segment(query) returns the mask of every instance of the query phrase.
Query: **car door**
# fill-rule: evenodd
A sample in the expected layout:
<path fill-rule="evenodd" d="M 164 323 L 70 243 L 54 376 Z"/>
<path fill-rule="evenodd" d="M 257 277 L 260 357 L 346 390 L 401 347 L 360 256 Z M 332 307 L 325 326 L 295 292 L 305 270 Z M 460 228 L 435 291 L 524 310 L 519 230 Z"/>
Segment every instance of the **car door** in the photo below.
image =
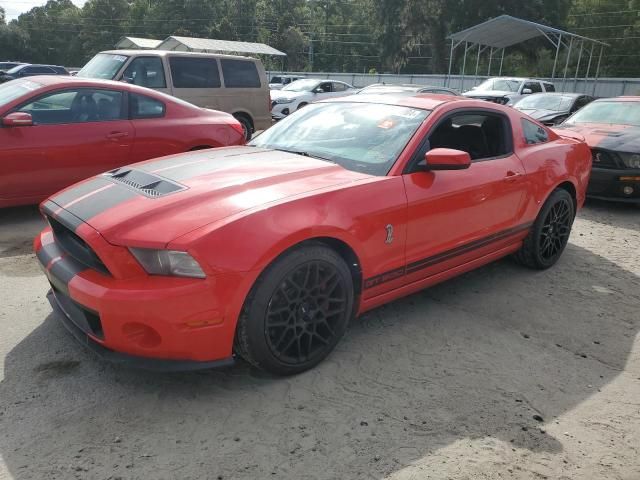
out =
<path fill-rule="evenodd" d="M 124 116 L 123 101 L 123 92 L 109 89 L 72 88 L 53 91 L 32 99 L 14 110 L 31 114 L 34 125 L 8 128 L 13 147 L 2 154 L 3 167 L 12 174 L 3 178 L 0 188 L 6 197 L 45 197 L 73 183 L 96 174 L 129 163 L 129 153 L 134 134 L 131 124 Z"/>
<path fill-rule="evenodd" d="M 527 226 L 521 224 L 526 189 L 523 164 L 514 152 L 512 131 L 509 117 L 499 111 L 477 110 L 458 110 L 442 117 L 426 137 L 414 160 L 403 177 L 408 201 L 407 260 L 407 282 L 416 281 L 442 272 L 500 250 L 517 236 L 525 234 Z M 472 158 L 472 165 L 467 170 L 444 171 L 425 171 L 424 153 L 433 148 L 452 148 L 469 152 Z"/>
<path fill-rule="evenodd" d="M 180 130 L 166 118 L 167 107 L 163 102 L 155 98 L 137 93 L 129 92 L 129 115 L 135 131 L 135 140 L 131 153 L 131 163 L 180 152 L 185 152 L 185 139 L 180 137 Z"/>
<path fill-rule="evenodd" d="M 123 80 L 128 83 L 156 90 L 169 94 L 173 94 L 166 80 L 166 74 L 163 59 L 159 56 L 150 56 L 137 56 L 132 59 L 118 78 L 119 80 Z"/>
<path fill-rule="evenodd" d="M 329 81 L 321 82 L 318 86 L 314 91 L 315 93 L 313 98 L 313 102 L 333 97 L 335 96 L 333 89 L 333 82 Z"/>
<path fill-rule="evenodd" d="M 344 83 L 340 82 L 332 82 L 332 91 L 333 95 L 331 96 L 337 97 L 346 96 L 352 94 L 348 85 Z"/>

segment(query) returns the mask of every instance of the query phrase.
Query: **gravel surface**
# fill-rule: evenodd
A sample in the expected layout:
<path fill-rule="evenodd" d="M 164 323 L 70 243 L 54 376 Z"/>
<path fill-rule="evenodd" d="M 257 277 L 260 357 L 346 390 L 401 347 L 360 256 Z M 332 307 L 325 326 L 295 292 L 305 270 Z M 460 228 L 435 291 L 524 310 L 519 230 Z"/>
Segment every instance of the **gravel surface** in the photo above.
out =
<path fill-rule="evenodd" d="M 526 270 L 506 259 L 378 309 L 355 321 L 335 353 L 315 370 L 287 379 L 269 377 L 241 363 L 229 370 L 181 374 L 159 374 L 119 369 L 94 358 L 71 339 L 58 321 L 44 297 L 48 286 L 31 252 L 31 239 L 41 225 L 34 207 L 0 211 L 0 479 L 489 479 L 640 479 L 640 208 L 591 201 L 577 219 L 569 245 L 559 264 L 544 273 Z"/>

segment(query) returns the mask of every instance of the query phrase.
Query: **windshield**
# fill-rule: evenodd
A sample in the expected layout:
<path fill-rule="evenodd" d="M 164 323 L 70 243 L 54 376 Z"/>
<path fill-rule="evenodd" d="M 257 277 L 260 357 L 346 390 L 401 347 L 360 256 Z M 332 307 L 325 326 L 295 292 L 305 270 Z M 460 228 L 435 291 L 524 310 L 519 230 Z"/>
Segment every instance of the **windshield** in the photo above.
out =
<path fill-rule="evenodd" d="M 18 65 L 16 66 L 15 66 L 6 71 L 6 73 L 11 74 L 17 73 L 19 71 L 25 66 L 23 65 Z"/>
<path fill-rule="evenodd" d="M 341 102 L 309 105 L 276 124 L 254 139 L 249 145 L 262 148 L 290 151 L 336 163 L 349 170 L 375 175 L 386 175 L 420 125 L 428 116 L 430 111 L 391 105 Z"/>
<path fill-rule="evenodd" d="M 589 104 L 567 120 L 564 124 L 600 123 L 625 125 L 634 126 L 640 126 L 640 102 L 626 101 L 606 102 L 608 101 L 598 101 Z"/>
<path fill-rule="evenodd" d="M 519 109 L 539 109 L 557 111 L 569 111 L 574 100 L 574 97 L 563 96 L 559 95 L 546 95 L 532 95 L 524 98 L 515 105 Z"/>
<path fill-rule="evenodd" d="M 31 80 L 15 80 L 0 85 L 0 108 L 1 108 L 22 96 L 26 94 L 34 91 L 41 87 L 42 85 Z"/>
<path fill-rule="evenodd" d="M 100 53 L 94 56 L 76 75 L 78 77 L 104 79 L 110 80 L 114 79 L 122 66 L 126 61 L 128 57 L 123 55 L 109 54 Z"/>
<path fill-rule="evenodd" d="M 282 90 L 285 91 L 301 92 L 304 91 L 311 91 L 318 86 L 320 82 L 316 80 L 297 80 L 284 87 Z"/>
<path fill-rule="evenodd" d="M 502 91 L 517 92 L 519 88 L 521 82 L 516 80 L 498 79 L 489 79 L 479 85 L 475 90 L 486 91 L 491 90 Z"/>

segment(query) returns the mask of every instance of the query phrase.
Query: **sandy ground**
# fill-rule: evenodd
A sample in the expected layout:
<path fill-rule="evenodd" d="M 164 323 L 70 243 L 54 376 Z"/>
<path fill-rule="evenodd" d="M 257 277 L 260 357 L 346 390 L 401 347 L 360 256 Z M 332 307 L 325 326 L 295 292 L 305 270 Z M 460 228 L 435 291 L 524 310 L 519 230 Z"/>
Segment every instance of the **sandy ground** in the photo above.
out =
<path fill-rule="evenodd" d="M 299 376 L 285 379 L 266 376 L 241 363 L 229 370 L 165 375 L 119 369 L 96 359 L 74 342 L 58 322 L 45 299 L 47 284 L 30 252 L 30 241 L 40 224 L 34 208 L 0 211 L 0 478 L 5 479 L 471 479 L 640 479 L 640 208 L 592 202 L 580 214 L 565 255 L 556 267 L 543 273 L 525 270 L 507 259 L 376 310 L 354 322 L 335 353 L 318 368 Z"/>

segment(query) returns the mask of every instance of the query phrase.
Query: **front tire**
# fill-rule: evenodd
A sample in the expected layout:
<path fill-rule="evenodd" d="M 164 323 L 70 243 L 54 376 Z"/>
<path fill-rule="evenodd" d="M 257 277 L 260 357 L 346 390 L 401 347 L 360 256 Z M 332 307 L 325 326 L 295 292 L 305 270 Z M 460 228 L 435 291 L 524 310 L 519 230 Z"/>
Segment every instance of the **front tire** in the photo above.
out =
<path fill-rule="evenodd" d="M 349 321 L 353 314 L 354 298 L 354 288 L 352 276 L 344 260 L 334 251 L 322 245 L 310 245 L 294 249 L 284 254 L 265 270 L 254 286 L 245 303 L 236 332 L 235 351 L 252 365 L 276 375 L 291 375 L 310 369 L 327 357 L 345 333 Z"/>
<path fill-rule="evenodd" d="M 307 102 L 303 102 L 298 105 L 297 110 L 299 110 L 303 108 L 309 104 Z"/>
<path fill-rule="evenodd" d="M 562 254 L 568 242 L 575 215 L 575 211 L 573 199 L 565 189 L 555 189 L 543 206 L 520 250 L 514 254 L 515 259 L 521 264 L 530 268 L 543 270 L 549 268 L 555 264 Z"/>

